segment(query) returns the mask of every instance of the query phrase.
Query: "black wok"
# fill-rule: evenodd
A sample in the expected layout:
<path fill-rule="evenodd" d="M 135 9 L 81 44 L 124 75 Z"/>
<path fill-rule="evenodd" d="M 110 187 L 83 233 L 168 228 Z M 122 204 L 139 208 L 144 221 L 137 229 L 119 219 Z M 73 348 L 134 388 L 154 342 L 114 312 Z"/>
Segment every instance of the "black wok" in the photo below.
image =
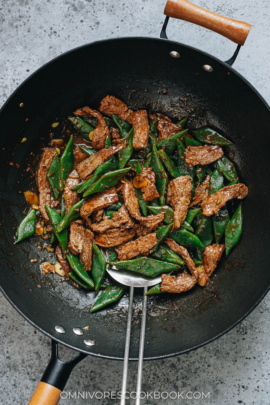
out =
<path fill-rule="evenodd" d="M 227 152 L 235 162 L 242 181 L 249 186 L 249 194 L 244 203 L 244 229 L 240 243 L 227 259 L 223 258 L 217 269 L 214 282 L 203 289 L 198 286 L 189 292 L 181 295 L 164 295 L 150 298 L 146 335 L 145 359 L 149 360 L 180 354 L 201 346 L 220 336 L 241 321 L 258 303 L 269 289 L 270 279 L 268 251 L 270 239 L 269 231 L 270 225 L 269 208 L 270 192 L 268 187 L 270 166 L 270 114 L 269 107 L 255 89 L 241 76 L 227 64 L 194 48 L 170 40 L 143 38 L 122 38 L 92 43 L 65 53 L 44 66 L 28 78 L 13 94 L 5 104 L 0 113 L 0 150 L 1 178 L 0 258 L 1 262 L 0 281 L 1 289 L 12 305 L 33 325 L 52 339 L 82 353 L 114 359 L 123 359 L 126 323 L 126 299 L 104 311 L 90 314 L 89 310 L 94 300 L 94 293 L 75 290 L 69 283 L 60 283 L 57 276 L 42 276 L 39 267 L 40 261 L 51 259 L 49 253 L 37 250 L 41 240 L 36 236 L 17 245 L 13 244 L 15 231 L 26 207 L 23 192 L 33 186 L 35 177 L 25 170 L 29 162 L 35 163 L 36 154 L 40 154 L 40 148 L 50 140 L 51 124 L 56 121 L 61 122 L 78 107 L 87 105 L 97 109 L 101 99 L 109 93 L 125 101 L 130 108 L 161 112 L 176 120 L 189 114 L 188 127 L 193 128 L 207 124 L 227 134 L 234 144 Z M 61 368 L 69 375 L 73 365 L 67 367 L 54 360 L 42 380 L 62 389 L 67 379 L 60 375 Z M 139 324 L 135 315 L 131 342 L 130 357 L 135 360 L 138 356 Z M 75 335 L 72 328 L 90 326 L 83 336 Z M 65 334 L 56 333 L 55 325 L 63 326 Z M 87 346 L 83 342 L 87 339 L 95 340 L 95 345 Z M 179 52 L 180 58 L 171 58 L 170 51 Z M 56 137 L 61 136 L 62 124 L 54 132 Z M 214 70 L 210 73 L 202 68 L 207 64 Z M 38 263 L 29 263 L 37 257 Z M 25 136 L 28 142 L 20 143 Z M 162 93 L 163 89 L 169 90 L 167 94 Z"/>

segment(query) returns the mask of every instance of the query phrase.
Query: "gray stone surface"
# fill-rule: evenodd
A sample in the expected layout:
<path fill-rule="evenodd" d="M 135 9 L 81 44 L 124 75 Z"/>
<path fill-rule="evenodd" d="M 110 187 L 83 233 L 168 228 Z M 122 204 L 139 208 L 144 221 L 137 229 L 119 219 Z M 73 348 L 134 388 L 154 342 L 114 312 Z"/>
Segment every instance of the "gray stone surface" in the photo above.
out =
<path fill-rule="evenodd" d="M 20 83 L 39 67 L 59 54 L 85 43 L 112 37 L 129 36 L 159 36 L 163 20 L 164 0 L 110 0 L 0 0 L 0 103 L 1 105 Z M 201 403 L 210 404 L 270 404 L 269 383 L 270 353 L 269 322 L 270 300 L 268 295 L 247 319 L 229 333 L 207 346 L 185 355 L 174 358 L 145 363 L 143 390 L 148 391 L 210 392 L 210 398 L 203 400 L 190 399 L 146 400 L 142 404 L 168 403 L 168 405 Z M 0 403 L 6 405 L 27 403 L 48 362 L 50 351 L 50 340 L 33 328 L 10 306 L 3 296 L 0 296 L 0 323 L 1 339 L 0 362 Z M 254 25 L 250 35 L 235 65 L 236 69 L 248 79 L 269 103 L 270 99 L 270 78 L 269 14 L 270 4 L 268 0 L 257 2 L 250 0 L 196 0 L 194 3 L 233 18 L 246 21 Z M 119 390 L 121 383 L 122 363 L 89 357 L 75 369 L 66 387 L 67 392 L 85 391 L 89 392 Z M 235 45 L 215 34 L 183 22 L 173 21 L 169 27 L 168 33 L 170 37 L 204 50 L 225 60 L 233 53 Z M 59 402 L 63 405 L 90 403 L 104 405 L 119 403 L 115 400 L 64 399 Z M 136 366 L 133 362 L 130 366 L 129 381 L 129 390 L 135 389 Z M 67 355 L 67 349 L 62 350 Z"/>

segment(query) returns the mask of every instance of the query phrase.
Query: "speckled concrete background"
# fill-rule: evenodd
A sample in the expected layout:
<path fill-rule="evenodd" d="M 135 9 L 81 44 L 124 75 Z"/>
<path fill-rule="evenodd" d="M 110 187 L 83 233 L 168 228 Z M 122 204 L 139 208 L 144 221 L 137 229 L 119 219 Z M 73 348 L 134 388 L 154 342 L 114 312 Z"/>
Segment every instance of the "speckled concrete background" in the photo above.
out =
<path fill-rule="evenodd" d="M 0 103 L 2 104 L 18 85 L 41 65 L 63 52 L 88 42 L 112 37 L 127 36 L 149 36 L 158 37 L 162 25 L 165 0 L 102 0 L 0 0 Z M 183 397 L 188 391 L 210 393 L 210 398 L 203 400 L 190 399 L 146 400 L 141 403 L 149 405 L 167 402 L 168 405 L 201 403 L 218 405 L 225 404 L 269 404 L 270 334 L 269 320 L 270 300 L 268 295 L 250 316 L 231 332 L 205 347 L 180 357 L 145 363 L 143 391 L 183 392 Z M 0 296 L 0 328 L 1 334 L 0 367 L 0 403 L 7 405 L 27 403 L 47 364 L 50 354 L 50 341 L 26 322 L 8 303 L 4 297 Z M 234 67 L 248 79 L 270 104 L 270 45 L 269 20 L 270 2 L 266 0 L 255 2 L 251 0 L 196 0 L 194 3 L 224 15 L 254 24 L 251 33 Z M 86 391 L 90 392 L 119 390 L 121 385 L 122 363 L 89 357 L 75 369 L 66 387 L 66 391 Z M 235 45 L 222 37 L 190 24 L 172 20 L 168 30 L 169 37 L 202 49 L 225 60 L 233 53 Z M 87 400 L 82 398 L 61 400 L 62 405 L 90 403 L 104 405 L 119 403 L 115 400 Z M 137 364 L 131 363 L 129 375 L 129 390 L 135 390 Z M 67 355 L 67 350 L 63 348 L 63 354 Z"/>

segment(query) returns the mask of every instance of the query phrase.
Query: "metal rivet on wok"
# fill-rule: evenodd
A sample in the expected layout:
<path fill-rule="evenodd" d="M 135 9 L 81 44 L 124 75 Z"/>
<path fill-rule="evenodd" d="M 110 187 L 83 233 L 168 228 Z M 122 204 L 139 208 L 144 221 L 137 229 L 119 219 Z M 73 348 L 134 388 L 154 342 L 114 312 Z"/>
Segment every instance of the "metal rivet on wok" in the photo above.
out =
<path fill-rule="evenodd" d="M 176 51 L 171 51 L 170 54 L 171 57 L 176 58 L 180 58 L 180 54 Z"/>
<path fill-rule="evenodd" d="M 94 346 L 95 345 L 95 341 L 93 340 L 88 339 L 84 340 L 85 345 L 88 346 Z"/>
<path fill-rule="evenodd" d="M 57 325 L 55 327 L 56 332 L 62 334 L 66 333 L 66 331 L 64 327 Z"/>
<path fill-rule="evenodd" d="M 205 71 L 210 73 L 213 72 L 213 68 L 209 65 L 203 65 L 203 68 Z"/>
<path fill-rule="evenodd" d="M 73 328 L 74 335 L 75 334 L 80 336 L 83 335 L 83 330 L 80 328 Z"/>

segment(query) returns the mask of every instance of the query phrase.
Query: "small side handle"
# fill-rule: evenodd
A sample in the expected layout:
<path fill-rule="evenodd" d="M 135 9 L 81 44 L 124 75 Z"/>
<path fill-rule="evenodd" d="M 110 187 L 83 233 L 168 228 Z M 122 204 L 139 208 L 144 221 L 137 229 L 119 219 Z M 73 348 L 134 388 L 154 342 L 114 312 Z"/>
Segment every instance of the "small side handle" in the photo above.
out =
<path fill-rule="evenodd" d="M 186 0 L 168 0 L 165 7 L 164 14 L 169 17 L 175 18 L 193 23 L 201 26 L 211 30 L 220 34 L 234 42 L 240 45 L 244 45 L 247 37 L 252 26 L 247 23 L 235 20 L 219 15 L 197 6 L 193 4 Z"/>

